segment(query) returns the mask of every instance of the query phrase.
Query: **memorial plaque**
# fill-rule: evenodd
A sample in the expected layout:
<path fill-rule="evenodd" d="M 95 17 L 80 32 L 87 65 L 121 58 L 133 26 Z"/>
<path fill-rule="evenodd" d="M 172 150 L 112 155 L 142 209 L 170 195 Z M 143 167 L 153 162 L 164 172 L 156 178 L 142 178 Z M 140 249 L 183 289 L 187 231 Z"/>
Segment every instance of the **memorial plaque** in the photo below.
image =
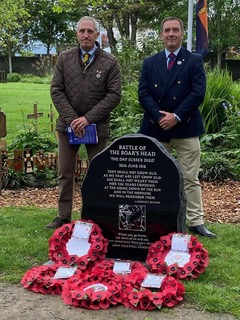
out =
<path fill-rule="evenodd" d="M 103 235 L 109 240 L 107 257 L 117 259 L 128 259 L 140 261 L 145 261 L 150 244 L 158 240 L 162 235 L 166 235 L 171 232 L 186 232 L 186 207 L 183 183 L 183 178 L 177 160 L 167 152 L 160 142 L 153 138 L 140 134 L 131 134 L 118 139 L 92 159 L 82 186 L 82 193 L 83 205 L 81 218 L 90 219 L 99 225 L 103 231 Z"/>
<path fill-rule="evenodd" d="M 24 150 L 24 160 L 25 172 L 26 174 L 31 173 L 35 172 L 34 171 L 33 154 L 32 149 L 28 149 Z"/>
<path fill-rule="evenodd" d="M 22 172 L 23 170 L 23 151 L 21 150 L 15 150 L 14 152 L 13 167 L 14 171 L 18 172 Z"/>

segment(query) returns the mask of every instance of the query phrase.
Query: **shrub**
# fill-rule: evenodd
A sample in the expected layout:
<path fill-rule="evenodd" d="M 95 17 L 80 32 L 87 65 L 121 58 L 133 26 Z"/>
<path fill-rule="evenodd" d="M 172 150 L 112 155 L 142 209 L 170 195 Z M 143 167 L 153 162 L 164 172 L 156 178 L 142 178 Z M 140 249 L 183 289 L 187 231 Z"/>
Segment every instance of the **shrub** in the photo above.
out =
<path fill-rule="evenodd" d="M 207 88 L 205 97 L 203 102 L 200 107 L 200 111 L 203 117 L 204 125 L 205 125 L 206 133 L 214 133 L 219 132 L 222 126 L 222 123 L 226 120 L 226 116 L 225 111 L 222 105 L 224 102 L 229 101 L 231 96 L 234 89 L 234 84 L 232 80 L 231 76 L 227 70 L 222 70 L 216 67 L 215 69 L 207 72 Z"/>
<path fill-rule="evenodd" d="M 20 82 L 26 83 L 30 83 L 45 84 L 50 84 L 51 80 L 52 77 L 50 76 L 42 77 L 33 75 L 29 74 L 31 75 L 23 75 L 21 78 Z"/>
<path fill-rule="evenodd" d="M 36 180 L 36 183 L 37 187 L 45 187 L 43 188 L 49 187 L 53 187 L 57 186 L 57 177 L 58 175 L 57 170 L 47 168 L 43 170 L 41 170 L 37 169 L 34 173 L 34 176 Z"/>
<path fill-rule="evenodd" d="M 13 169 L 9 168 L 7 173 L 3 175 L 2 180 L 2 188 L 5 189 L 18 189 L 24 187 L 35 187 L 36 185 L 36 180 L 33 174 L 26 174 L 22 172 L 21 173 L 17 172 L 16 173 Z"/>
<path fill-rule="evenodd" d="M 139 103 L 138 98 L 138 82 L 134 81 L 125 86 L 122 91 L 122 98 L 121 102 L 116 109 L 115 108 L 111 114 L 110 130 L 111 128 L 111 141 L 126 134 L 137 133 L 139 129 L 141 119 L 143 115 L 143 109 Z"/>
<path fill-rule="evenodd" d="M 215 152 L 203 152 L 202 155 L 199 177 L 200 180 L 209 181 L 222 181 L 228 178 L 233 179 L 235 178 L 234 169 L 230 162 L 223 156 Z"/>
<path fill-rule="evenodd" d="M 21 78 L 21 75 L 17 73 L 8 73 L 7 76 L 7 81 L 10 82 L 20 82 Z"/>
<path fill-rule="evenodd" d="M 32 149 L 33 153 L 35 153 L 40 150 L 44 152 L 53 152 L 57 147 L 57 143 L 55 137 L 54 137 L 50 134 L 44 133 L 46 134 L 41 134 L 33 130 L 28 130 L 30 131 L 21 130 L 23 131 L 19 131 L 17 135 L 13 138 L 11 142 L 8 146 L 9 151 L 12 152 L 15 150 L 19 150 Z"/>
<path fill-rule="evenodd" d="M 230 148 L 235 148 L 239 149 L 240 147 L 240 98 L 239 96 L 237 100 L 233 95 L 229 100 L 224 102 L 223 105 L 224 110 L 225 108 L 225 113 L 226 117 L 224 122 L 223 123 L 220 131 L 224 136 L 224 138 L 222 142 L 223 147 Z"/>

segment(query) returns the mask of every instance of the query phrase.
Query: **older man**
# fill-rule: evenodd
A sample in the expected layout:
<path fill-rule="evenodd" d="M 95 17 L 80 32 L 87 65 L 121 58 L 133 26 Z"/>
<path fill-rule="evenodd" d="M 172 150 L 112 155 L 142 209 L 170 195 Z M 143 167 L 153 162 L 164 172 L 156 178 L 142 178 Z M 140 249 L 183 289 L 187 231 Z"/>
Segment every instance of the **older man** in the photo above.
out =
<path fill-rule="evenodd" d="M 120 69 L 116 58 L 112 54 L 108 53 L 101 49 L 97 40 L 99 34 L 97 21 L 91 17 L 86 16 L 81 18 L 77 25 L 77 37 L 79 44 L 78 46 L 63 52 L 59 56 L 56 64 L 55 71 L 51 85 L 51 97 L 59 115 L 56 128 L 59 139 L 59 151 L 58 155 L 59 165 L 59 187 L 58 216 L 44 228 L 53 229 L 60 227 L 65 223 L 70 222 L 72 210 L 74 177 L 76 162 L 76 157 L 79 149 L 79 145 L 70 145 L 68 141 L 66 130 L 70 125 L 75 134 L 81 136 L 84 134 L 85 127 L 90 124 L 97 124 L 98 144 L 85 144 L 89 161 L 107 146 L 109 135 L 109 126 L 110 112 L 119 104 L 121 97 L 121 88 Z"/>

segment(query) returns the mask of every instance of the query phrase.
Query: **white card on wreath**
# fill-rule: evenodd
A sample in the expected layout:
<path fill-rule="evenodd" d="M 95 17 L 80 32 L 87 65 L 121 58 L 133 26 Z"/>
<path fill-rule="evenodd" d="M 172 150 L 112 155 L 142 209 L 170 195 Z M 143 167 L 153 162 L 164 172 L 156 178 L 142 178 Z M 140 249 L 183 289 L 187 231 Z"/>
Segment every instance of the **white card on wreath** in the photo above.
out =
<path fill-rule="evenodd" d="M 191 257 L 189 253 L 188 252 L 178 251 L 170 250 L 166 256 L 164 260 L 165 264 L 166 262 L 168 266 L 173 264 L 177 264 L 180 266 L 178 267 L 183 267 L 184 265 L 190 261 L 190 257 Z"/>
<path fill-rule="evenodd" d="M 79 257 L 81 257 L 87 254 L 90 248 L 90 244 L 87 239 L 83 239 L 76 237 L 71 237 L 67 243 L 66 244 L 66 248 L 68 252 L 69 255 L 76 255 Z"/>
<path fill-rule="evenodd" d="M 91 289 L 95 292 L 102 291 L 100 292 L 104 292 L 108 290 L 108 287 L 104 285 L 101 283 L 95 283 L 97 284 L 93 284 L 83 289 L 85 291 L 89 289 Z"/>
<path fill-rule="evenodd" d="M 190 239 L 190 235 L 180 234 L 173 234 L 172 236 L 172 240 L 171 249 L 174 251 L 180 251 L 187 252 L 189 251 L 188 246 Z"/>
<path fill-rule="evenodd" d="M 75 272 L 77 268 L 78 267 L 59 267 L 56 272 L 54 276 L 55 279 L 66 279 L 72 277 Z"/>
<path fill-rule="evenodd" d="M 163 275 L 149 274 L 147 274 L 143 281 L 141 285 L 141 287 L 154 288 L 160 288 L 164 279 L 167 276 Z"/>
<path fill-rule="evenodd" d="M 90 234 L 92 229 L 93 224 L 80 221 L 76 221 L 76 223 L 75 223 L 72 235 L 72 237 L 76 237 L 85 239 L 89 239 Z"/>
<path fill-rule="evenodd" d="M 117 274 L 122 274 L 131 273 L 131 266 L 130 262 L 118 261 L 116 261 L 113 266 L 113 272 Z"/>

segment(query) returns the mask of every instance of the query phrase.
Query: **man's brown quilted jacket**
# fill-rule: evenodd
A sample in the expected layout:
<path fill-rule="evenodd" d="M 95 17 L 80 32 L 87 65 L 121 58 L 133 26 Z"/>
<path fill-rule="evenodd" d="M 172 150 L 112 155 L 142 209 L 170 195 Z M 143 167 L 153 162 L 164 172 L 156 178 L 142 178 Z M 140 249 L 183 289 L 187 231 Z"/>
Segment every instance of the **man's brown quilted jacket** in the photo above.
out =
<path fill-rule="evenodd" d="M 94 61 L 85 69 L 80 58 L 80 50 L 79 46 L 63 52 L 59 55 L 55 68 L 55 70 L 51 85 L 51 98 L 59 114 L 57 121 L 56 131 L 65 132 L 67 127 L 72 121 L 80 116 L 85 116 L 89 123 L 96 123 L 99 137 L 109 137 L 109 124 L 110 112 L 119 104 L 121 97 L 121 90 L 120 69 L 116 57 L 106 52 L 98 47 L 95 53 Z"/>

